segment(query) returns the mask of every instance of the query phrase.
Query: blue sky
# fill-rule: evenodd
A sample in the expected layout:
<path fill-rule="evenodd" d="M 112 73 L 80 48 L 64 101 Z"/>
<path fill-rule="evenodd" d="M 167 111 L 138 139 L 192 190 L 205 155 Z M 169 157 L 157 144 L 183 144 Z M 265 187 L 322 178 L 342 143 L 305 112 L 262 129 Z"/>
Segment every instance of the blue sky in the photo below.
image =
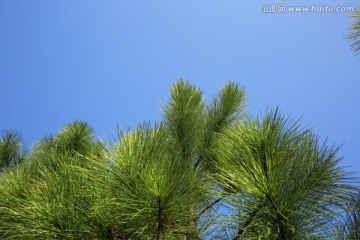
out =
<path fill-rule="evenodd" d="M 34 0 L 30 1 L 0 0 L 0 130 L 13 129 L 21 132 L 28 147 L 34 140 L 56 132 L 67 123 L 76 119 L 87 121 L 95 128 L 96 134 L 103 137 L 116 131 L 116 124 L 126 127 L 133 127 L 144 121 L 158 121 L 161 117 L 161 107 L 166 101 L 171 83 L 180 78 L 184 78 L 203 89 L 206 99 L 210 99 L 227 80 L 236 81 L 246 88 L 250 114 L 254 116 L 279 106 L 284 114 L 297 118 L 302 116 L 304 125 L 311 126 L 322 138 L 329 137 L 329 143 L 344 144 L 339 154 L 345 157 L 344 164 L 351 165 L 351 170 L 360 173 L 359 153 L 360 115 L 358 110 L 360 87 L 360 58 L 351 51 L 349 41 L 345 39 L 349 22 L 348 13 L 329 12 L 317 13 L 261 13 L 262 6 L 268 4 L 285 4 L 289 6 L 358 6 L 360 1 L 255 1 L 251 0 L 223 1 L 200 0 L 196 1 L 146 1 Z"/>

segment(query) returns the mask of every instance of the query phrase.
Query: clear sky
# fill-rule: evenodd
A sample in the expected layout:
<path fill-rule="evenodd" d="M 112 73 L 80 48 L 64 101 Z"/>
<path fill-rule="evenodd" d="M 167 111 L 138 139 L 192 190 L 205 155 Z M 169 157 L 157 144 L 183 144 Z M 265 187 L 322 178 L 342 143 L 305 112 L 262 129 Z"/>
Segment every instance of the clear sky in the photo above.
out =
<path fill-rule="evenodd" d="M 243 0 L 229 1 L 195 0 L 152 1 L 128 0 L 103 1 L 77 0 L 0 0 L 0 131 L 11 129 L 21 132 L 28 147 L 35 140 L 56 132 L 67 123 L 75 119 L 87 121 L 95 128 L 96 134 L 103 137 L 116 131 L 116 124 L 126 127 L 133 127 L 144 121 L 158 121 L 161 117 L 161 108 L 169 94 L 169 85 L 181 77 L 202 88 L 207 99 L 216 94 L 224 82 L 229 80 L 238 82 L 247 89 L 249 114 L 255 116 L 277 106 L 286 114 L 296 118 L 303 116 L 303 124 L 312 127 L 322 138 L 329 137 L 329 143 L 344 144 L 339 154 L 345 157 L 344 165 L 351 165 L 351 170 L 360 174 L 359 150 L 360 124 L 360 55 L 356 56 L 351 50 L 349 41 L 345 39 L 349 23 L 348 12 L 289 12 L 288 6 L 358 6 L 360 1 L 296 1 L 265 1 Z M 286 11 L 279 13 L 264 13 L 270 3 L 286 5 Z"/>

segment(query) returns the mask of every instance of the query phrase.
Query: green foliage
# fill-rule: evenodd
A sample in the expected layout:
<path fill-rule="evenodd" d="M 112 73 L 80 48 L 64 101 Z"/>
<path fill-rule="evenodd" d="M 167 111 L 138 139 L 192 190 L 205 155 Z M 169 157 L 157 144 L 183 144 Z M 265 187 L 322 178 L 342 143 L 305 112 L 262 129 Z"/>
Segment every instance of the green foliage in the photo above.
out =
<path fill-rule="evenodd" d="M 75 121 L 65 126 L 64 126 L 56 136 L 49 136 L 35 143 L 34 147 L 32 149 L 32 156 L 45 155 L 50 152 L 54 152 L 58 154 L 63 154 L 68 153 L 73 154 L 75 153 L 85 155 L 93 154 L 96 150 L 96 146 L 94 144 L 94 140 L 93 129 L 85 122 Z"/>
<path fill-rule="evenodd" d="M 25 155 L 25 154 L 21 149 L 21 136 L 19 133 L 11 131 L 5 131 L 3 134 L 2 138 L 0 140 L 0 170 L 4 168 L 10 167 L 12 165 L 20 162 L 24 159 Z"/>
<path fill-rule="evenodd" d="M 360 51 L 360 9 L 357 9 L 354 13 L 350 15 L 352 19 L 352 22 L 350 28 L 349 39 L 353 42 L 351 46 L 354 51 L 358 54 Z"/>
<path fill-rule="evenodd" d="M 116 232 L 125 238 L 144 239 L 166 239 L 181 238 L 191 228 L 189 223 L 191 212 L 190 206 L 202 201 L 207 183 L 200 178 L 188 168 L 184 167 L 181 151 L 173 147 L 166 131 L 162 126 L 151 128 L 147 125 L 143 125 L 125 135 L 121 135 L 120 142 L 109 147 L 109 158 L 106 164 L 100 166 L 103 181 L 107 185 L 100 185 L 99 188 L 110 194 L 104 200 L 103 204 L 112 206 L 104 207 L 117 213 L 117 223 Z"/>
<path fill-rule="evenodd" d="M 79 239 L 85 237 L 89 238 L 90 234 L 96 229 L 93 225 L 94 219 L 89 218 L 88 208 L 93 200 L 92 196 L 84 187 L 87 183 L 85 178 L 82 178 L 74 167 L 79 160 L 70 156 L 65 156 L 66 162 L 56 156 L 52 156 L 52 158 L 47 160 L 54 162 L 52 166 L 57 166 L 56 168 L 50 169 L 40 166 L 38 174 L 34 176 L 29 176 L 28 165 L 22 169 L 18 168 L 15 172 L 3 177 L 1 183 L 3 195 L 1 199 L 1 218 L 4 224 L 0 224 L 0 231 L 2 234 L 2 238 L 29 239 Z M 17 193 L 10 189 L 16 185 L 11 183 L 14 180 L 23 184 L 17 187 Z"/>
<path fill-rule="evenodd" d="M 303 239 L 317 237 L 328 238 L 327 231 L 333 228 L 333 222 L 339 214 L 334 210 L 344 208 L 353 189 L 352 187 L 346 184 L 348 176 L 344 170 L 338 166 L 340 159 L 335 156 L 339 148 L 329 146 L 325 143 L 320 144 L 318 138 L 308 129 L 302 129 L 298 122 L 294 122 L 284 118 L 277 110 L 268 114 L 261 120 L 249 120 L 235 126 L 219 137 L 217 151 L 220 160 L 218 178 L 219 183 L 230 195 L 225 199 L 236 208 L 237 212 L 234 217 L 238 225 L 235 239 L 245 238 L 249 239 L 261 237 L 267 239 Z"/>
<path fill-rule="evenodd" d="M 90 154 L 95 147 L 95 143 L 92 142 L 92 129 L 82 122 L 73 122 L 63 128 L 57 136 L 47 138 L 37 143 L 30 153 L 29 160 L 22 167 L 7 171 L 0 177 L 0 184 L 2 195 L 0 199 L 0 234 L 1 238 L 30 239 L 77 239 L 85 237 L 88 239 L 97 232 L 97 219 L 90 217 L 88 210 L 95 200 L 97 195 L 87 190 L 86 185 L 92 183 L 88 177 L 84 178 L 79 169 L 87 160 L 85 156 Z"/>
<path fill-rule="evenodd" d="M 240 86 L 236 83 L 229 82 L 224 85 L 222 89 L 219 93 L 213 100 L 209 106 L 207 106 L 205 113 L 205 119 L 203 139 L 202 143 L 201 152 L 202 159 L 205 166 L 209 167 L 214 171 L 215 157 L 212 150 L 215 135 L 222 133 L 226 129 L 230 127 L 234 124 L 240 121 L 243 117 L 246 104 L 246 98 L 244 89 L 239 87 Z"/>
<path fill-rule="evenodd" d="M 337 229 L 345 229 L 337 225 L 341 211 L 346 208 L 353 195 L 353 188 L 349 183 L 350 177 L 339 165 L 341 158 L 337 157 L 338 148 L 320 142 L 310 129 L 302 129 L 299 123 L 285 118 L 277 111 L 268 113 L 264 118 L 255 120 L 245 116 L 245 91 L 237 84 L 228 82 L 208 105 L 204 100 L 200 90 L 183 79 L 172 85 L 170 99 L 164 109 L 163 121 L 155 126 L 144 124 L 126 132 L 119 130 L 118 139 L 105 142 L 96 141 L 91 127 L 85 122 L 76 121 L 67 125 L 57 134 L 36 142 L 28 155 L 21 155 L 20 138 L 15 135 L 6 135 L 0 142 L 2 162 L 7 163 L 0 177 L 0 239 L 203 239 L 326 239 Z M 18 167 L 9 168 L 9 163 L 16 162 L 20 155 L 27 159 Z"/>
<path fill-rule="evenodd" d="M 201 91 L 184 80 L 181 80 L 172 85 L 171 90 L 171 97 L 168 104 L 164 109 L 164 122 L 175 145 L 179 148 L 182 155 L 182 160 L 191 163 L 192 158 L 196 152 L 199 141 L 198 137 L 200 133 L 203 122 L 203 112 L 205 107 Z"/>
<path fill-rule="evenodd" d="M 338 239 L 345 240 L 353 240 L 360 239 L 360 192 L 358 192 L 356 196 L 354 196 L 349 205 L 349 210 L 347 213 L 346 218 L 344 222 L 338 226 L 336 233 L 338 237 Z"/>

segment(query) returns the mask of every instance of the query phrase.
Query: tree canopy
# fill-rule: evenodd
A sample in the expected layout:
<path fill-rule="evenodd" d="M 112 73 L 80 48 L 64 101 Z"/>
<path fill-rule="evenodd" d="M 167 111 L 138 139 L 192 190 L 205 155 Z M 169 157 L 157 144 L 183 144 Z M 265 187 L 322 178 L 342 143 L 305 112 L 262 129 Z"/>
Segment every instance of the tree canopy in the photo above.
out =
<path fill-rule="evenodd" d="M 353 176 L 340 164 L 342 159 L 338 154 L 339 148 L 321 140 L 310 128 L 303 127 L 300 121 L 284 116 L 278 108 L 254 118 L 246 114 L 246 91 L 236 83 L 227 82 L 211 101 L 205 101 L 201 90 L 183 79 L 171 85 L 170 96 L 164 108 L 162 121 L 156 124 L 144 123 L 127 131 L 120 129 L 116 140 L 99 141 L 94 135 L 93 129 L 86 122 L 75 121 L 63 127 L 57 135 L 47 137 L 35 143 L 26 155 L 21 149 L 18 134 L 6 132 L 0 143 L 0 152 L 2 172 L 0 176 L 0 239 L 258 239 L 346 239 L 351 236 L 359 236 L 358 207 L 356 187 L 352 185 Z M 343 216 L 348 211 L 348 217 Z"/>

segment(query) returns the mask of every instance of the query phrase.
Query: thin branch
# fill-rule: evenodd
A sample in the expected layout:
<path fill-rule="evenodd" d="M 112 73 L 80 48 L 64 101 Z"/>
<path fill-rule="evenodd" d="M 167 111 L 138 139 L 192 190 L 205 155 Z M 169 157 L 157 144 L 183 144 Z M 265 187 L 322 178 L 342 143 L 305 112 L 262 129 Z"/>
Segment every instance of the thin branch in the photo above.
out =
<path fill-rule="evenodd" d="M 221 197 L 214 201 L 201 211 L 199 215 L 200 216 L 205 213 L 208 209 L 212 208 L 213 206 L 219 202 L 224 199 L 224 196 L 221 196 Z"/>

